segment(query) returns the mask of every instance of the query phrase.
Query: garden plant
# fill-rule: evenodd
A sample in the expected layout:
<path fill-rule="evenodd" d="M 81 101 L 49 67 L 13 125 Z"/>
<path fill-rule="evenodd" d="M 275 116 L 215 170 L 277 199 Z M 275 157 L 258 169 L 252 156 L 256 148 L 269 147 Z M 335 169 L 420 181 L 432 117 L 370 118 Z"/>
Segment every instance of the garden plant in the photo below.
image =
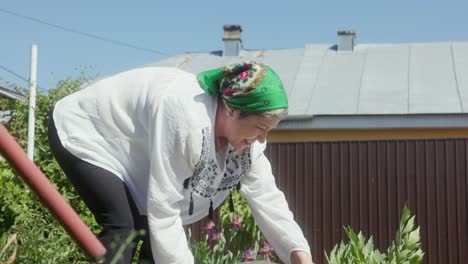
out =
<path fill-rule="evenodd" d="M 362 233 L 357 234 L 349 227 L 345 227 L 345 231 L 349 239 L 349 243 L 342 242 L 334 247 L 327 257 L 328 264 L 415 264 L 420 263 L 423 259 L 424 253 L 421 248 L 419 228 L 414 226 L 415 216 L 411 216 L 409 209 L 405 206 L 403 210 L 401 221 L 395 239 L 391 244 L 386 253 L 382 253 L 377 249 L 374 248 L 372 237 L 366 239 Z"/>

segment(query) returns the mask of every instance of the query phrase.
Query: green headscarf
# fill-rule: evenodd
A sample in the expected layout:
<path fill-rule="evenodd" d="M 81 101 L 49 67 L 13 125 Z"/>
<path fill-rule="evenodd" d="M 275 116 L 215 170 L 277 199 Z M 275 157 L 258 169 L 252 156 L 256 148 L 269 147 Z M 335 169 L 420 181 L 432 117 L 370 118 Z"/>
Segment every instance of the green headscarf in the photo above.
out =
<path fill-rule="evenodd" d="M 243 112 L 253 112 L 270 110 L 288 107 L 288 103 L 287 96 L 280 78 L 270 67 L 252 62 L 248 63 L 239 63 L 216 69 L 204 71 L 197 75 L 199 85 L 209 94 L 213 96 L 220 94 L 231 106 Z"/>

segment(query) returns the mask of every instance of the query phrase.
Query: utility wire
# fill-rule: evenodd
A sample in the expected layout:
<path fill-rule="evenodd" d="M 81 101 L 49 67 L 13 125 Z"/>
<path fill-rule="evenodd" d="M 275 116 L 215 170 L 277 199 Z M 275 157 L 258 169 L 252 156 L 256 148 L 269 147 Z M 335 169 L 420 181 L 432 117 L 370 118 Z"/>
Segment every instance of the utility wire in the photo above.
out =
<path fill-rule="evenodd" d="M 55 24 L 44 21 L 39 19 L 24 15 L 1 8 L 0 7 L 0 12 L 6 13 L 20 18 L 36 22 L 45 25 L 76 34 L 96 39 L 113 44 L 147 52 L 152 53 L 163 55 L 169 55 L 165 53 L 155 50 L 137 46 L 135 45 L 112 39 L 93 34 L 88 33 L 80 31 L 70 28 Z"/>
<path fill-rule="evenodd" d="M 0 65 L 0 69 L 1 68 L 7 72 L 24 81 L 29 84 L 30 84 L 30 81 L 26 78 L 20 75 L 13 71 L 2 65 Z M 42 91 L 44 92 L 47 91 L 47 90 L 43 88 L 38 85 L 37 84 L 37 88 Z"/>
<path fill-rule="evenodd" d="M 11 70 L 10 70 L 4 66 L 2 65 L 0 65 L 0 69 L 1 68 L 11 74 L 24 81 L 28 83 L 29 83 L 29 80 L 25 78 Z"/>

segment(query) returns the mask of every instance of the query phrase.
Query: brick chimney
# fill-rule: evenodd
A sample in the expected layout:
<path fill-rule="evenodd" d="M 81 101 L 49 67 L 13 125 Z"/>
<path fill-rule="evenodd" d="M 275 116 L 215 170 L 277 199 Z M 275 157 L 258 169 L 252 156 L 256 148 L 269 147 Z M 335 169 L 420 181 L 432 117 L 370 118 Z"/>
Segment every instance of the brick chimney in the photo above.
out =
<path fill-rule="evenodd" d="M 240 25 L 224 25 L 223 30 L 224 28 L 224 35 L 223 39 L 224 45 L 223 52 L 223 56 L 239 56 L 240 51 L 242 47 L 242 45 L 241 34 L 242 30 Z"/>
<path fill-rule="evenodd" d="M 338 43 L 337 50 L 340 51 L 353 51 L 354 49 L 355 44 L 356 32 L 352 30 L 339 30 L 337 31 L 338 39 Z"/>

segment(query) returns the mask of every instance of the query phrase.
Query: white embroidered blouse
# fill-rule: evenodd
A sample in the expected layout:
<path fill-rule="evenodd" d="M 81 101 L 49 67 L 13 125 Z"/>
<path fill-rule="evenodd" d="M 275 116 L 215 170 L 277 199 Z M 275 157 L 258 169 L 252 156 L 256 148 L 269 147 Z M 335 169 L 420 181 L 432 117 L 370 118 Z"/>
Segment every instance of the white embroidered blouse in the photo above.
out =
<path fill-rule="evenodd" d="M 148 216 L 153 254 L 158 263 L 193 263 L 193 257 L 189 249 L 183 226 L 207 216 L 211 202 L 214 209 L 220 206 L 235 186 L 241 181 L 241 194 L 248 202 L 256 222 L 280 258 L 288 264 L 291 251 L 300 250 L 310 253 L 310 248 L 301 230 L 294 220 L 283 194 L 276 186 L 270 164 L 263 153 L 266 144 L 255 143 L 240 152 L 230 147 L 221 161 L 217 158 L 214 140 L 214 127 L 217 105 L 217 99 L 206 94 L 200 87 L 194 75 L 175 68 L 147 67 L 128 71 L 100 80 L 86 88 L 64 98 L 57 103 L 53 114 L 59 137 L 64 147 L 77 157 L 114 173 L 126 183 L 141 213 Z M 193 214 L 188 213 L 192 202 Z"/>

